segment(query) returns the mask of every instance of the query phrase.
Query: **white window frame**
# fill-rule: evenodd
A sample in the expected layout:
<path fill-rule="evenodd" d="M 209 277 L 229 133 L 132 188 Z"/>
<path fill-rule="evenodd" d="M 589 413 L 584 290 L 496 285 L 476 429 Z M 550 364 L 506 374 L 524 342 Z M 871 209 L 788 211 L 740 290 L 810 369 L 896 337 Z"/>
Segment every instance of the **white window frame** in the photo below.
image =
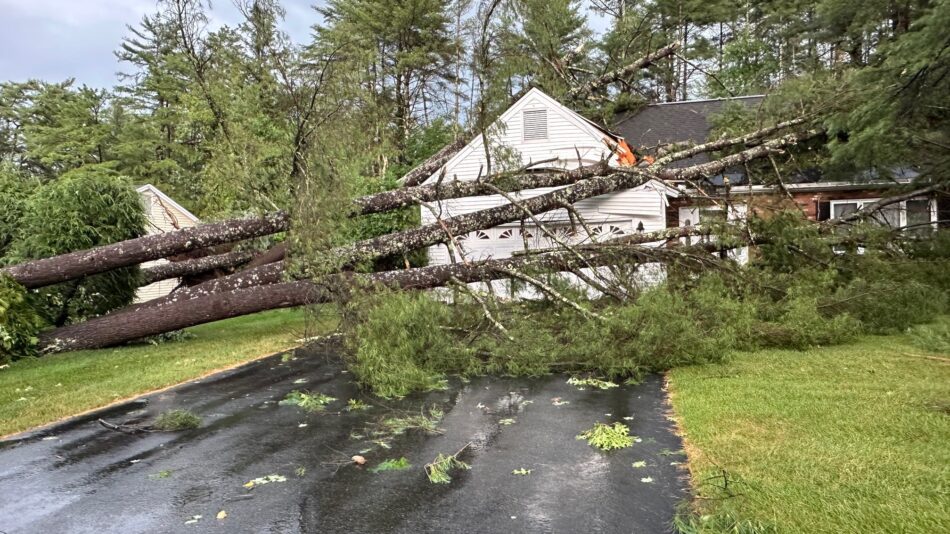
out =
<path fill-rule="evenodd" d="M 878 198 L 863 198 L 861 199 L 839 199 L 830 201 L 829 215 L 831 219 L 835 219 L 835 207 L 844 204 L 857 204 L 857 209 L 862 210 L 865 205 L 872 204 L 882 199 Z M 908 200 L 928 200 L 931 225 L 936 229 L 937 219 L 937 210 L 936 199 L 924 197 L 917 197 Z M 898 227 L 901 228 L 907 226 L 907 210 L 906 206 L 907 200 L 898 203 L 897 204 L 899 210 Z"/>

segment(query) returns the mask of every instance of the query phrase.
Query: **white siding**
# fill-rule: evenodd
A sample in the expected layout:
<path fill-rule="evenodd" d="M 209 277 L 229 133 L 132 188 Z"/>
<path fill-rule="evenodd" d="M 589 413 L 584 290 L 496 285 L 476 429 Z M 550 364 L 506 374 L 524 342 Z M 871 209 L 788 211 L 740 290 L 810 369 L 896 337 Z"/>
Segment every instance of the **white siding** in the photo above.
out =
<path fill-rule="evenodd" d="M 547 161 L 537 167 L 571 169 L 598 162 L 607 157 L 613 158 L 604 140 L 606 134 L 583 118 L 558 103 L 537 89 L 533 89 L 504 113 L 489 133 L 494 171 L 517 168 L 536 162 Z M 642 224 L 644 232 L 666 228 L 665 210 L 667 205 L 665 193 L 652 183 L 640 187 L 604 195 L 576 203 L 575 207 L 588 224 L 606 231 L 632 233 Z M 509 257 L 513 251 L 524 248 L 525 242 L 520 233 L 521 222 L 512 222 L 490 229 L 459 237 L 467 258 L 475 260 L 480 259 Z M 488 172 L 483 140 L 480 135 L 444 165 L 444 180 L 472 181 Z M 498 194 L 449 200 L 432 204 L 439 217 L 447 218 L 506 204 L 507 200 Z M 556 210 L 538 216 L 547 225 L 566 229 L 571 222 L 566 210 Z M 532 237 L 527 240 L 530 248 L 550 247 L 555 245 L 529 221 L 524 226 Z M 430 265 L 451 262 L 447 245 L 438 245 L 428 249 Z M 547 193 L 558 188 L 527 189 L 512 196 L 524 199 Z M 421 216 L 423 224 L 435 222 L 437 215 L 422 207 Z M 435 183 L 443 173 L 442 168 L 427 179 L 425 183 Z M 495 153 L 508 154 L 513 161 L 503 167 L 504 158 Z M 524 123 L 527 119 L 529 123 L 527 132 Z"/>
<path fill-rule="evenodd" d="M 152 235 L 195 226 L 198 221 L 196 217 L 176 204 L 156 189 L 150 186 L 144 186 L 138 190 L 144 206 L 147 220 L 147 234 Z M 179 283 L 180 279 L 171 279 L 161 281 L 139 288 L 136 294 L 135 302 L 143 302 L 168 295 Z M 162 259 L 141 264 L 142 269 L 168 262 Z"/>

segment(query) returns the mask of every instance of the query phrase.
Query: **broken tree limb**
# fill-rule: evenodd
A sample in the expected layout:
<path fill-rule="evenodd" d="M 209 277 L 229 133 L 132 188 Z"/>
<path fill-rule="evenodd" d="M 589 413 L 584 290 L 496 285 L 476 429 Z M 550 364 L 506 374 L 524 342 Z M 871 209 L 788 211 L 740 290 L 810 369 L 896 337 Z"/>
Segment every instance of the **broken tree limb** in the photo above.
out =
<path fill-rule="evenodd" d="M 670 153 L 655 160 L 650 167 L 663 167 L 675 161 L 686 159 L 697 155 L 740 145 L 749 145 L 781 130 L 800 125 L 805 123 L 807 119 L 803 116 L 792 120 L 782 122 L 770 127 L 764 128 L 741 136 L 713 141 L 697 145 Z"/>
<path fill-rule="evenodd" d="M 470 136 L 470 132 L 465 132 L 455 141 L 445 146 L 418 166 L 412 169 L 397 181 L 400 186 L 409 187 L 418 185 L 434 173 L 463 148 L 468 142 Z"/>
<path fill-rule="evenodd" d="M 568 97 L 575 99 L 580 97 L 589 95 L 605 87 L 610 84 L 627 78 L 636 72 L 651 65 L 658 60 L 672 55 L 678 47 L 678 43 L 672 43 L 640 58 L 632 63 L 607 73 L 600 77 L 572 89 L 568 93 Z"/>
<path fill-rule="evenodd" d="M 171 262 L 147 268 L 142 270 L 142 286 L 147 285 L 155 282 L 172 278 L 177 278 L 205 273 L 217 269 L 233 268 L 249 262 L 254 256 L 253 251 L 234 251 L 226 253 L 182 261 Z"/>
<path fill-rule="evenodd" d="M 791 134 L 765 142 L 758 146 L 706 163 L 680 169 L 651 172 L 640 168 L 608 169 L 612 174 L 592 177 L 567 187 L 520 201 L 519 205 L 507 204 L 442 220 L 431 224 L 382 236 L 335 248 L 322 253 L 342 268 L 363 262 L 446 242 L 454 235 L 459 235 L 527 218 L 526 211 L 537 214 L 568 206 L 580 200 L 623 189 L 636 187 L 658 177 L 679 180 L 715 174 L 740 163 L 764 156 L 783 147 L 815 135 L 817 131 Z M 114 311 L 108 315 L 133 312 L 146 307 L 160 307 L 173 303 L 206 297 L 220 292 L 276 283 L 282 280 L 285 263 L 281 261 L 240 272 L 177 291 L 166 297 Z"/>
<path fill-rule="evenodd" d="M 596 243 L 583 243 L 574 245 L 574 248 L 581 251 L 588 248 L 615 245 L 626 245 L 665 242 L 695 236 L 710 236 L 710 230 L 700 226 L 683 226 L 642 233 L 629 234 Z M 516 256 L 545 253 L 560 249 L 554 248 L 519 250 L 512 253 Z"/>
<path fill-rule="evenodd" d="M 290 218 L 286 212 L 276 212 L 262 217 L 222 221 L 165 233 L 146 236 L 113 244 L 23 263 L 2 269 L 0 273 L 8 276 L 27 288 L 41 287 L 162 258 L 189 251 L 276 233 L 289 229 Z"/>
<path fill-rule="evenodd" d="M 868 204 L 846 216 L 833 219 L 829 219 L 827 224 L 836 225 L 855 222 L 866 219 L 887 206 L 900 202 L 912 199 L 916 197 L 927 195 L 934 192 L 947 189 L 949 186 L 944 183 L 936 183 L 904 193 L 883 198 L 875 202 Z"/>
<path fill-rule="evenodd" d="M 407 290 L 432 288 L 446 285 L 454 278 L 461 282 L 477 282 L 508 277 L 511 270 L 537 269 L 554 272 L 567 271 L 590 264 L 599 265 L 618 261 L 619 256 L 625 261 L 652 261 L 653 251 L 631 247 L 618 256 L 616 249 L 608 253 L 592 252 L 581 264 L 573 254 L 558 252 L 534 256 L 432 266 L 414 269 L 367 274 L 340 273 L 326 276 L 319 281 L 289 281 L 210 294 L 203 298 L 169 302 L 163 307 L 146 306 L 133 313 L 111 314 L 41 333 L 38 348 L 44 353 L 105 347 L 191 326 L 272 309 L 300 306 L 330 301 L 344 284 L 359 284 L 365 288 L 385 287 Z"/>
<path fill-rule="evenodd" d="M 288 245 L 286 241 L 282 241 L 256 256 L 247 264 L 246 268 L 252 268 L 282 260 L 285 258 L 288 249 Z"/>
<path fill-rule="evenodd" d="M 351 216 L 362 215 L 387 211 L 427 202 L 474 196 L 494 194 L 489 185 L 510 192 L 538 188 L 564 186 L 588 178 L 605 174 L 611 169 L 606 161 L 581 167 L 569 171 L 549 170 L 533 173 L 520 173 L 516 174 L 506 173 L 494 175 L 481 180 L 463 181 L 452 180 L 439 183 L 406 187 L 365 196 L 355 199 Z"/>

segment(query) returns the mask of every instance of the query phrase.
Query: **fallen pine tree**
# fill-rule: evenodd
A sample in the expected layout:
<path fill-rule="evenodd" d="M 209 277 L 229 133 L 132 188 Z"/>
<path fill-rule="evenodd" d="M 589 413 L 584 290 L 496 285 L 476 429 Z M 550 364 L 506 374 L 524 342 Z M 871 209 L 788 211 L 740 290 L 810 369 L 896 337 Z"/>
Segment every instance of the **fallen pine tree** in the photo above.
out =
<path fill-rule="evenodd" d="M 522 257 L 432 266 L 406 270 L 364 274 L 346 273 L 328 275 L 318 280 L 277 281 L 264 285 L 254 285 L 210 292 L 200 298 L 167 301 L 161 306 L 141 306 L 133 312 L 115 313 L 44 332 L 40 335 L 39 350 L 48 353 L 110 346 L 157 334 L 205 323 L 267 310 L 327 302 L 348 287 L 374 288 L 425 289 L 443 286 L 451 281 L 474 282 L 510 277 L 513 270 L 537 269 L 555 272 L 618 261 L 622 255 L 624 261 L 651 261 L 671 252 L 629 246 L 619 256 L 617 250 L 591 252 L 581 261 L 566 250 Z"/>
<path fill-rule="evenodd" d="M 273 234 L 289 229 L 290 217 L 284 211 L 256 218 L 238 219 L 206 224 L 171 232 L 151 235 L 90 249 L 27 262 L 0 269 L 0 275 L 5 275 L 27 288 L 46 286 L 141 263 L 212 246 Z"/>
<path fill-rule="evenodd" d="M 574 202 L 606 193 L 640 185 L 652 180 L 686 180 L 714 174 L 732 166 L 772 153 L 820 133 L 814 130 L 782 136 L 711 162 L 680 169 L 605 169 L 609 174 L 582 180 L 567 187 L 504 205 L 443 220 L 425 226 L 374 238 L 322 252 L 323 258 L 333 262 L 333 269 L 347 268 L 359 263 L 440 243 L 451 243 L 455 236 L 507 222 L 525 219 L 526 215 L 570 207 Z M 179 328 L 176 324 L 186 323 L 192 319 L 182 318 L 170 322 L 152 320 L 162 313 L 193 315 L 197 318 L 226 317 L 264 310 L 271 306 L 287 306 L 277 285 L 283 280 L 286 265 L 281 261 L 240 272 L 178 291 L 167 297 L 114 311 L 82 327 L 83 323 L 72 325 L 77 328 L 93 328 L 97 324 L 114 324 L 116 329 L 125 331 L 124 341 L 140 337 L 139 331 L 123 327 L 145 321 L 157 333 Z M 222 294 L 252 287 L 263 288 L 245 295 L 259 301 L 235 305 L 232 310 L 210 312 L 225 305 Z M 74 344 L 49 341 L 62 338 L 52 332 L 44 335 L 44 350 L 61 350 Z M 308 274 L 305 269 L 302 275 L 313 277 L 331 273 L 326 271 Z M 89 332 L 91 340 L 98 339 Z"/>
<path fill-rule="evenodd" d="M 617 169 L 603 162 L 568 171 L 552 169 L 541 173 L 528 172 L 529 167 L 516 172 L 500 173 L 474 181 L 437 183 L 383 192 L 355 199 L 350 216 L 383 212 L 433 201 L 538 188 L 581 185 L 593 178 L 601 178 L 600 182 L 573 189 L 569 187 L 553 193 L 562 196 L 555 203 L 568 203 L 624 188 L 635 187 L 650 179 L 665 180 L 691 180 L 765 155 L 819 134 L 818 130 L 792 134 L 768 141 L 761 140 L 778 130 L 802 124 L 804 119 L 796 119 L 734 138 L 719 140 L 670 153 L 648 168 Z M 32 261 L 0 269 L 0 274 L 6 274 L 26 288 L 41 287 L 208 247 L 282 232 L 290 229 L 290 216 L 283 211 L 256 218 L 226 220 L 171 232 L 153 235 L 95 248 Z M 661 166 L 704 152 L 732 147 L 738 145 L 756 145 L 751 148 L 706 164 L 685 169 L 664 170 Z M 251 261 L 252 267 L 281 259 L 286 251 L 283 244 Z M 196 275 L 202 264 L 197 262 L 180 268 Z M 484 221 L 497 220 L 496 224 L 513 220 L 492 215 Z M 464 230 L 456 227 L 447 231 L 464 232 L 490 227 L 482 226 Z M 528 206 L 535 214 L 554 208 Z M 508 206 L 508 212 L 523 212 L 522 208 Z M 643 181 L 635 178 L 639 176 L 648 176 Z M 540 203 L 532 198 L 532 205 Z"/>

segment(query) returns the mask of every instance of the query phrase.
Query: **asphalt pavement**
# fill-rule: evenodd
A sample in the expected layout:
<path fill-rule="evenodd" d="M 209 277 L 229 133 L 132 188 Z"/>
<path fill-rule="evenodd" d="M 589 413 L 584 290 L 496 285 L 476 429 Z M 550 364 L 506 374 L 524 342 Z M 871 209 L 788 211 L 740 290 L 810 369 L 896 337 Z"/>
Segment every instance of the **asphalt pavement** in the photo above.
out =
<path fill-rule="evenodd" d="M 681 441 L 674 433 L 661 377 L 653 375 L 642 383 L 604 390 L 574 387 L 561 374 L 534 379 L 486 377 L 451 381 L 449 389 L 390 401 L 363 393 L 342 366 L 333 346 L 320 346 L 280 355 L 0 443 L 0 533 L 153 533 L 186 532 L 271 533 L 669 533 L 676 507 L 690 497 Z M 169 409 L 187 409 L 202 417 L 201 427 L 186 431 L 127 434 L 103 428 L 96 420 L 144 426 Z M 627 424 L 636 440 L 631 447 L 602 453 L 575 437 L 598 422 Z M 471 469 L 452 471 L 449 484 L 432 484 L 422 467 L 439 455 L 458 452 Z M 434 434 L 414 428 L 393 437 L 381 431 L 387 419 L 444 413 Z M 278 403 L 293 389 L 336 397 L 323 412 L 310 413 L 297 406 Z M 382 461 L 405 457 L 411 468 L 373 472 Z M 346 410 L 348 399 L 360 399 L 369 409 Z M 363 466 L 350 460 L 356 454 L 367 460 Z"/>

